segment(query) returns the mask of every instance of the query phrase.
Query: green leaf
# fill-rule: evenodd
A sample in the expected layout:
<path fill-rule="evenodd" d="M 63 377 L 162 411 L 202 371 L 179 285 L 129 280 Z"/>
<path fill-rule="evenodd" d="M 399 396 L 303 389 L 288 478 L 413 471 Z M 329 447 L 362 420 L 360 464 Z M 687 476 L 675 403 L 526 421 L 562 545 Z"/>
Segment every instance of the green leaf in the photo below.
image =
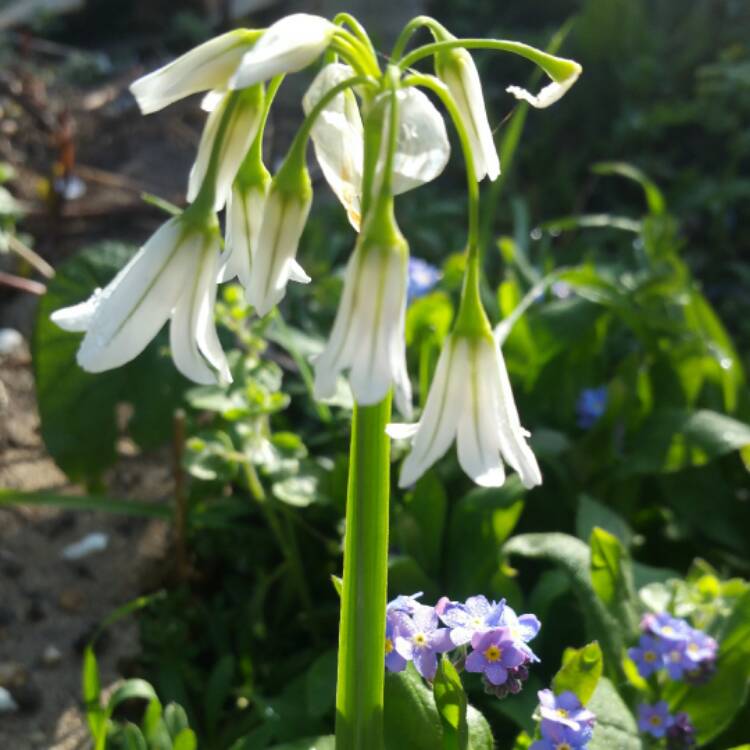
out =
<path fill-rule="evenodd" d="M 385 707 L 384 714 L 385 750 L 435 750 L 442 747 L 442 725 L 432 692 L 425 685 L 413 666 L 409 664 L 403 672 L 386 674 L 385 685 Z M 483 716 L 470 705 L 467 710 L 467 721 L 469 736 L 468 750 L 493 750 L 494 744 L 489 726 Z"/>
<path fill-rule="evenodd" d="M 672 682 L 666 697 L 673 711 L 686 711 L 696 727 L 699 743 L 704 744 L 719 736 L 728 726 L 747 699 L 750 670 L 750 591 L 746 593 L 738 599 L 732 612 L 719 636 L 719 649 L 716 672 L 706 684 L 691 686 Z"/>
<path fill-rule="evenodd" d="M 76 364 L 76 354 L 82 335 L 61 330 L 51 322 L 50 315 L 54 310 L 86 300 L 97 287 L 104 287 L 132 256 L 136 249 L 117 243 L 101 243 L 87 249 L 59 266 L 39 304 L 32 341 L 32 352 L 42 436 L 52 457 L 71 479 L 95 480 L 116 458 L 115 444 L 118 437 L 117 410 L 120 404 L 128 403 L 134 408 L 126 430 L 139 446 L 146 449 L 158 446 L 171 437 L 173 412 L 180 402 L 187 382 L 177 371 L 166 348 L 166 336 L 164 332 L 134 361 L 114 370 L 97 374 L 86 373 Z"/>
<path fill-rule="evenodd" d="M 654 412 L 639 431 L 637 440 L 622 463 L 624 475 L 672 472 L 691 466 L 699 466 L 728 453 L 740 450 L 750 445 L 750 426 L 727 416 L 708 410 L 692 411 L 677 409 L 659 409 Z"/>
<path fill-rule="evenodd" d="M 315 718 L 321 718 L 334 709 L 335 701 L 335 689 L 337 669 L 336 658 L 336 651 L 331 649 L 318 656 L 309 669 L 305 677 L 306 685 L 307 705 L 308 713 Z"/>
<path fill-rule="evenodd" d="M 589 637 L 598 641 L 602 648 L 606 673 L 619 680 L 622 678 L 620 661 L 624 646 L 624 641 L 622 625 L 614 618 L 594 590 L 590 575 L 591 557 L 588 545 L 574 537 L 565 534 L 552 532 L 520 535 L 513 538 L 504 545 L 504 553 L 512 555 L 516 554 L 533 559 L 546 560 L 556 565 L 569 575 L 572 587 L 579 601 Z"/>
<path fill-rule="evenodd" d="M 452 562 L 447 571 L 448 589 L 455 598 L 463 599 L 483 590 L 488 596 L 501 596 L 503 591 L 491 591 L 487 589 L 487 582 L 492 580 L 500 568 L 502 561 L 501 546 L 512 532 L 524 507 L 524 490 L 517 476 L 512 476 L 499 488 L 481 488 L 473 490 L 463 497 L 454 505 L 448 526 L 447 550 L 445 558 Z"/>
<path fill-rule="evenodd" d="M 143 700 L 151 702 L 158 702 L 158 698 L 154 689 L 149 683 L 144 680 L 134 678 L 126 681 L 115 690 L 107 703 L 106 712 L 107 717 L 111 717 L 118 706 L 126 701 L 135 700 Z"/>
<path fill-rule="evenodd" d="M 115 513 L 137 517 L 169 519 L 173 516 L 173 511 L 169 506 L 155 503 L 148 503 L 135 500 L 121 500 L 99 495 L 78 496 L 74 495 L 63 495 L 47 492 L 25 492 L 17 490 L 0 488 L 0 506 L 10 505 L 44 506 L 60 508 L 67 510 L 92 510 Z"/>
<path fill-rule="evenodd" d="M 103 709 L 100 703 L 101 687 L 98 665 L 95 653 L 91 646 L 87 646 L 84 652 L 82 671 L 82 695 L 85 707 L 87 720 L 93 737 L 97 745 L 106 725 L 106 720 Z"/>
<path fill-rule="evenodd" d="M 460 678 L 455 668 L 447 656 L 443 655 L 440 661 L 433 685 L 433 693 L 438 712 L 442 723 L 443 733 L 443 750 L 466 750 L 468 746 L 468 727 L 466 718 L 468 701 Z"/>
<path fill-rule="evenodd" d="M 602 677 L 587 706 L 596 716 L 596 722 L 592 738 L 587 747 L 591 750 L 644 750 L 644 746 L 639 736 L 636 720 L 629 710 L 612 683 L 606 678 Z"/>
<path fill-rule="evenodd" d="M 663 214 L 665 210 L 665 201 L 662 192 L 658 187 L 643 171 L 631 164 L 624 162 L 600 162 L 592 166 L 592 172 L 601 175 L 618 175 L 637 182 L 642 188 L 644 192 L 649 212 L 653 215 Z"/>
<path fill-rule="evenodd" d="M 563 664 L 553 679 L 552 683 L 553 691 L 557 694 L 567 691 L 573 692 L 585 706 L 588 703 L 597 687 L 603 671 L 603 660 L 601 648 L 597 642 L 593 642 L 580 649 L 567 648 L 563 655 Z"/>
<path fill-rule="evenodd" d="M 440 571 L 441 553 L 447 509 L 447 497 L 442 484 L 434 472 L 428 472 L 419 479 L 413 491 L 406 494 L 404 506 L 398 509 L 394 525 L 400 545 L 404 552 L 414 557 L 421 567 L 431 575 L 438 576 Z"/>
<path fill-rule="evenodd" d="M 183 707 L 176 703 L 169 703 L 164 710 L 164 720 L 170 735 L 174 740 L 181 732 L 189 727 L 189 722 L 187 714 Z"/>
<path fill-rule="evenodd" d="M 198 745 L 195 733 L 190 728 L 184 728 L 174 739 L 173 750 L 197 750 Z"/>
<path fill-rule="evenodd" d="M 122 740 L 124 743 L 124 750 L 149 750 L 147 742 L 140 729 L 135 725 L 131 723 L 127 723 L 122 729 Z"/>
<path fill-rule="evenodd" d="M 302 739 L 280 745 L 275 745 L 268 750 L 336 750 L 335 745 L 335 738 L 331 735 Z"/>
<path fill-rule="evenodd" d="M 581 494 L 579 498 L 578 510 L 576 518 L 576 534 L 582 541 L 589 541 L 593 527 L 598 527 L 617 537 L 626 548 L 632 544 L 633 532 L 627 522 L 610 508 L 586 494 Z"/>
<path fill-rule="evenodd" d="M 204 707 L 206 724 L 212 735 L 218 726 L 219 719 L 230 692 L 235 668 L 233 655 L 225 654 L 216 664 L 209 678 L 206 690 Z"/>
<path fill-rule="evenodd" d="M 637 638 L 639 618 L 631 565 L 628 553 L 617 538 L 603 529 L 596 527 L 592 530 L 590 539 L 591 561 L 591 578 L 593 587 L 599 597 L 612 614 L 621 624 L 622 629 L 626 631 L 626 640 Z"/>

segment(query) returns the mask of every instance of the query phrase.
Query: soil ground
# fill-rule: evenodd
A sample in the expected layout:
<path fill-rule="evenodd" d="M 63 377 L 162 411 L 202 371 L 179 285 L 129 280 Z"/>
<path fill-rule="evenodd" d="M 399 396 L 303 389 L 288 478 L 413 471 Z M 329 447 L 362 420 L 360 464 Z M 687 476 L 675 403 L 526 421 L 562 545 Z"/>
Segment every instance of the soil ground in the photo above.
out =
<path fill-rule="evenodd" d="M 143 242 L 164 215 L 140 199 L 143 191 L 180 203 L 191 160 L 200 136 L 202 116 L 195 101 L 172 107 L 168 113 L 141 118 L 126 86 L 140 71 L 122 70 L 92 86 L 76 86 L 56 75 L 57 54 L 35 53 L 33 46 L 0 74 L 0 160 L 12 164 L 17 176 L 7 187 L 26 209 L 19 227 L 35 250 L 54 266 L 85 245 L 104 238 Z M 6 686 L 21 710 L 0 714 L 0 749 L 5 750 L 79 750 L 90 746 L 82 712 L 80 680 L 81 650 L 95 628 L 112 611 L 154 585 L 170 551 L 166 524 L 92 512 L 74 512 L 42 507 L 0 507 L 0 686 Z M 0 286 L 0 327 L 21 331 L 26 341 L 0 357 L 0 487 L 29 491 L 48 490 L 61 493 L 82 493 L 85 489 L 71 485 L 47 454 L 41 439 L 28 344 L 37 297 Z M 168 502 L 173 484 L 169 452 L 144 457 L 125 444 L 122 458 L 106 479 L 106 492 L 115 497 Z M 103 686 L 112 686 L 138 651 L 137 630 L 132 620 L 124 620 L 110 628 L 99 652 Z M 74 563 L 63 560 L 62 549 L 96 531 L 108 535 L 107 548 Z M 65 169 L 83 183 L 85 195 L 64 201 L 49 187 Z M 0 271 L 45 280 L 12 256 L 0 255 Z"/>

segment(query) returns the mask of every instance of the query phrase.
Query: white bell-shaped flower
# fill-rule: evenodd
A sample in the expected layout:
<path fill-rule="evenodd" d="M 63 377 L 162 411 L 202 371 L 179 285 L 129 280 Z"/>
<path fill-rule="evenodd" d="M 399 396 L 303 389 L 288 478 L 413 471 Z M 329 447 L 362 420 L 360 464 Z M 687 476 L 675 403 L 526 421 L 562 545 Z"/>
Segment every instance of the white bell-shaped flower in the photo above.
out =
<path fill-rule="evenodd" d="M 338 376 L 344 370 L 349 370 L 349 380 L 355 401 L 363 406 L 381 402 L 393 385 L 397 408 L 408 419 L 411 414 L 411 387 L 407 371 L 404 331 L 407 290 L 408 245 L 392 221 L 390 226 L 378 226 L 372 233 L 365 229 L 347 265 L 342 296 L 330 337 L 324 350 L 315 360 L 315 397 L 323 399 L 334 395 Z"/>
<path fill-rule="evenodd" d="M 217 161 L 217 170 L 214 187 L 214 211 L 220 211 L 226 203 L 232 184 L 246 154 L 258 131 L 262 117 L 263 94 L 262 87 L 258 85 L 236 92 L 225 93 L 217 105 L 212 108 L 205 124 L 195 162 L 190 172 L 187 198 L 191 203 L 198 196 L 209 167 L 217 136 L 222 130 L 222 121 L 226 119 Z"/>
<path fill-rule="evenodd" d="M 402 466 L 399 482 L 400 487 L 410 486 L 444 455 L 455 439 L 460 466 L 480 486 L 501 486 L 505 480 L 504 462 L 517 471 L 525 487 L 530 488 L 541 483 L 541 476 L 536 459 L 526 441 L 528 434 L 521 427 L 502 353 L 491 335 L 466 336 L 454 332 L 446 340 L 440 355 L 421 419 L 416 425 L 391 424 L 387 433 L 394 438 L 412 438 L 412 448 Z"/>
<path fill-rule="evenodd" d="M 481 180 L 487 175 L 492 182 L 500 175 L 500 163 L 486 111 L 481 83 L 477 69 L 472 57 L 465 49 L 456 48 L 438 54 L 435 59 L 436 73 L 447 86 L 455 102 L 466 128 L 472 150 L 474 166 L 477 180 Z"/>
<path fill-rule="evenodd" d="M 191 50 L 167 65 L 136 80 L 130 88 L 143 114 L 153 113 L 180 99 L 202 91 L 227 88 L 229 81 L 246 52 L 252 48 L 262 32 L 243 29 L 239 29 L 220 35 Z"/>
<path fill-rule="evenodd" d="M 65 330 L 86 331 L 77 355 L 79 366 L 90 372 L 101 372 L 123 365 L 141 353 L 171 317 L 170 343 L 175 364 L 186 377 L 203 384 L 232 380 L 216 331 L 213 314 L 220 247 L 218 229 L 214 220 L 200 222 L 188 214 L 182 214 L 167 221 L 103 290 L 97 290 L 88 301 L 52 313 L 52 320 Z"/>
<path fill-rule="evenodd" d="M 308 217 L 312 202 L 312 189 L 308 172 L 304 165 L 292 166 L 286 162 L 272 181 L 265 203 L 255 250 L 252 251 L 253 266 L 249 284 L 246 288 L 246 298 L 260 316 L 266 315 L 283 297 L 289 280 L 309 284 L 310 278 L 296 261 L 296 255 L 300 239 Z"/>
<path fill-rule="evenodd" d="M 316 157 L 326 180 L 345 209 L 352 226 L 359 232 L 361 220 L 360 198 L 362 177 L 364 141 L 362 119 L 353 90 L 347 90 L 335 96 L 322 111 L 312 127 L 311 135 Z M 307 116 L 329 89 L 356 75 L 351 67 L 341 63 L 331 63 L 322 68 L 303 97 L 303 110 Z"/>
<path fill-rule="evenodd" d="M 231 81 L 231 88 L 238 89 L 259 83 L 278 75 L 296 72 L 308 66 L 328 47 L 338 27 L 323 17 L 302 13 L 296 13 L 285 17 L 274 23 L 266 30 L 253 48 L 245 54 Z"/>

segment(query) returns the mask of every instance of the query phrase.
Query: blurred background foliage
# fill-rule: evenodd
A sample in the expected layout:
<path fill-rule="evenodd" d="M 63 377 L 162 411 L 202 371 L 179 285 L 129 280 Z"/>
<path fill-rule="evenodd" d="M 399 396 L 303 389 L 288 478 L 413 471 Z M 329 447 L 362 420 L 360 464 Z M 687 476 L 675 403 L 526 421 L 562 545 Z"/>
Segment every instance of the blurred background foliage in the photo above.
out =
<path fill-rule="evenodd" d="M 542 464 L 544 485 L 527 494 L 513 477 L 499 491 L 472 488 L 451 453 L 410 491 L 393 493 L 391 594 L 423 590 L 427 601 L 482 593 L 538 615 L 546 623 L 537 645 L 543 662 L 526 692 L 501 703 L 471 687 L 471 697 L 490 719 L 497 740 L 506 742 L 528 725 L 537 689 L 552 678 L 565 647 L 598 635 L 582 622 L 586 604 L 564 564 L 552 570 L 520 543 L 502 546 L 515 533 L 561 532 L 588 544 L 594 526 L 613 533 L 633 560 L 632 577 L 637 588 L 681 578 L 691 569 L 688 583 L 750 576 L 746 529 L 750 528 L 750 401 L 746 377 L 750 347 L 750 6 L 743 0 L 554 0 L 542 3 L 484 0 L 434 0 L 423 7 L 457 35 L 516 38 L 579 60 L 585 73 L 571 92 L 549 111 L 530 111 L 503 91 L 530 78 L 528 65 L 502 56 L 476 54 L 504 171 L 498 183 L 483 186 L 486 305 L 506 338 L 504 349 L 522 419 Z M 61 266 L 40 306 L 34 341 L 34 361 L 45 442 L 67 474 L 99 489 L 101 471 L 115 459 L 116 404 L 131 402 L 130 437 L 144 449 L 170 439 L 176 424 L 182 465 L 192 481 L 175 497 L 175 555 L 166 588 L 139 603 L 142 653 L 136 672 L 153 684 L 161 704 L 142 685 L 133 689 L 155 708 L 143 735 L 161 731 L 162 703 L 169 706 L 171 739 L 191 748 L 188 721 L 205 748 L 258 748 L 328 732 L 332 721 L 338 599 L 331 577 L 340 574 L 350 398 L 343 386 L 332 404 L 315 404 L 310 397 L 309 357 L 319 350 L 330 327 L 352 236 L 343 214 L 322 188 L 302 243 L 301 260 L 315 283 L 291 290 L 279 313 L 261 322 L 250 315 L 237 288 L 226 286 L 217 313 L 236 379 L 231 387 L 192 388 L 170 371 L 162 340 L 122 372 L 87 376 L 72 366 L 77 338 L 53 328 L 47 314 L 106 282 L 134 250 L 120 242 L 89 248 Z M 457 303 L 465 229 L 462 164 L 455 158 L 441 179 L 398 201 L 398 217 L 413 253 L 443 270 L 439 286 L 411 304 L 407 319 L 410 365 L 420 403 Z M 155 36 L 158 3 L 91 2 L 77 15 L 39 21 L 45 34 L 94 48 L 110 45 L 113 57 L 139 55 L 148 63 L 196 43 L 223 22 L 188 4 Z M 724 739 L 709 738 L 716 749 L 740 740 L 748 706 Z M 89 684 L 99 712 L 92 651 L 87 663 Z M 74 409 L 96 393 L 97 409 Z M 300 8 L 269 7 L 268 18 Z M 160 394 L 148 386 L 161 371 Z"/>

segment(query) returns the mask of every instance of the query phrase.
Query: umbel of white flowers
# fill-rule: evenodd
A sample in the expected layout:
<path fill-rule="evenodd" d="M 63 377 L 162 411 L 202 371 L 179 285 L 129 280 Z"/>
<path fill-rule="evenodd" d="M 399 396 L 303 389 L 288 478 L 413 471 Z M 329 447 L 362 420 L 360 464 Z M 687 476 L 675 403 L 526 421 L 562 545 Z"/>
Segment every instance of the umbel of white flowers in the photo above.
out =
<path fill-rule="evenodd" d="M 460 137 L 469 183 L 468 273 L 455 330 L 446 340 L 420 422 L 415 425 L 389 428 L 394 436 L 413 438 L 413 449 L 403 466 L 401 485 L 413 483 L 456 439 L 460 464 L 479 484 L 496 485 L 504 481 L 503 461 L 516 470 L 528 487 L 542 480 L 521 428 L 500 349 L 489 337 L 489 324 L 478 300 L 476 222 L 478 207 L 476 181 L 499 176 L 500 166 L 471 49 L 493 49 L 523 56 L 540 66 L 552 81 L 536 96 L 514 85 L 507 91 L 536 107 L 548 107 L 571 87 L 582 71 L 578 64 L 514 41 L 456 38 L 433 19 L 419 16 L 405 27 L 384 70 L 366 33 L 347 13 L 331 21 L 316 15 L 292 14 L 261 30 L 240 29 L 218 36 L 132 84 L 131 89 L 145 115 L 193 94 L 204 92 L 202 107 L 209 113 L 187 187 L 188 206 L 158 229 L 107 287 L 77 305 L 56 311 L 51 318 L 63 329 L 84 333 L 77 360 L 86 371 L 99 372 L 127 363 L 141 352 L 169 319 L 171 353 L 178 370 L 197 383 L 229 382 L 232 377 L 214 325 L 213 310 L 219 283 L 237 278 L 256 313 L 266 315 L 283 299 L 288 281 L 311 282 L 295 258 L 314 197 L 305 154 L 310 140 L 323 174 L 359 236 L 346 269 L 343 294 L 329 342 L 314 362 L 316 396 L 331 396 L 341 373 L 347 373 L 355 400 L 362 405 L 378 403 L 393 387 L 400 412 L 408 418 L 411 413 L 411 388 L 407 371 L 404 333 L 408 246 L 396 223 L 392 198 L 438 177 L 451 156 L 444 118 L 422 88 L 441 98 Z M 324 61 L 302 100 L 304 120 L 281 167 L 272 177 L 263 162 L 263 135 L 271 104 L 284 76 L 312 65 L 323 55 Z M 434 41 L 405 53 L 410 36 L 422 26 L 431 31 Z M 414 74 L 413 64 L 431 56 L 436 75 Z M 216 212 L 226 212 L 223 248 Z"/>

